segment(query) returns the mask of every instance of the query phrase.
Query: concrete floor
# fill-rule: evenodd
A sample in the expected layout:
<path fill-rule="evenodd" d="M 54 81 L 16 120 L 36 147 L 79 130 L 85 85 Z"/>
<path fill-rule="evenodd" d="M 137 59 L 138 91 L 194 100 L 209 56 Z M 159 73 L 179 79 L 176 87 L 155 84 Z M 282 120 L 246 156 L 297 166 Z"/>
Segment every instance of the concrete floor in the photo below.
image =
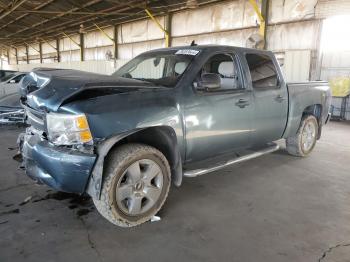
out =
<path fill-rule="evenodd" d="M 293 157 L 281 151 L 210 174 L 191 179 L 185 179 L 182 188 L 172 188 L 169 198 L 160 214 L 162 220 L 129 229 L 118 228 L 109 223 L 99 215 L 88 198 L 56 193 L 45 186 L 36 185 L 29 179 L 23 175 L 23 171 L 17 169 L 18 165 L 12 158 L 16 151 L 7 149 L 15 146 L 18 129 L 0 129 L 0 261 L 155 261 L 338 261 L 350 261 L 350 124 L 331 122 L 324 130 L 323 136 L 317 145 L 312 155 L 304 159 Z"/>

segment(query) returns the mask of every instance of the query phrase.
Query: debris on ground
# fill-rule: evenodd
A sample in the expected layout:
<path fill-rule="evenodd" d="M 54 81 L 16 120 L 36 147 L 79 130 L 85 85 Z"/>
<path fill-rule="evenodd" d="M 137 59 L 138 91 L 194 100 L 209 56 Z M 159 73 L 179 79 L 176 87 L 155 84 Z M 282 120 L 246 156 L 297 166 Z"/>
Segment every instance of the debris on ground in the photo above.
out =
<path fill-rule="evenodd" d="M 30 196 L 26 198 L 25 197 L 24 201 L 23 201 L 18 205 L 22 206 L 28 203 L 32 198 L 32 196 Z"/>
<path fill-rule="evenodd" d="M 20 123 L 20 124 L 24 123 L 25 116 L 24 111 L 24 109 L 16 108 L 18 107 L 13 108 L 13 107 L 0 106 L 0 124 L 9 124 Z"/>
<path fill-rule="evenodd" d="M 162 219 L 158 216 L 154 215 L 151 219 L 150 221 L 153 222 L 157 222 L 161 220 Z"/>

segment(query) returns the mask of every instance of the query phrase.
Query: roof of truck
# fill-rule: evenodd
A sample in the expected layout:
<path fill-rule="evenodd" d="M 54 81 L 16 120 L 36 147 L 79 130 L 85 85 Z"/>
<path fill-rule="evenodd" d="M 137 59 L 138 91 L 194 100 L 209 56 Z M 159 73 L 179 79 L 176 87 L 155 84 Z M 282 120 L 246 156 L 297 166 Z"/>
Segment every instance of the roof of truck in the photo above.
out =
<path fill-rule="evenodd" d="M 257 49 L 251 48 L 233 46 L 225 45 L 217 45 L 211 44 L 209 45 L 195 45 L 179 46 L 166 48 L 162 48 L 156 49 L 146 52 L 147 53 L 170 50 L 195 50 L 206 51 L 210 50 L 214 51 L 218 51 L 229 48 L 239 52 L 245 52 L 264 53 L 271 53 L 271 51 Z"/>

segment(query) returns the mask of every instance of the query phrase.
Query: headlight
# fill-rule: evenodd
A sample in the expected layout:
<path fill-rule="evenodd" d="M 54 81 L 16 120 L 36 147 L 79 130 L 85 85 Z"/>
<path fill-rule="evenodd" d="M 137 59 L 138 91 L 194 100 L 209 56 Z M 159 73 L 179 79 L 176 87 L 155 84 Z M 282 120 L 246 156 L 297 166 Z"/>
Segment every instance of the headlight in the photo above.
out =
<path fill-rule="evenodd" d="M 87 143 L 92 142 L 92 137 L 85 114 L 76 115 L 66 114 L 48 113 L 46 116 L 49 140 L 53 143 L 57 145 L 70 145 Z"/>

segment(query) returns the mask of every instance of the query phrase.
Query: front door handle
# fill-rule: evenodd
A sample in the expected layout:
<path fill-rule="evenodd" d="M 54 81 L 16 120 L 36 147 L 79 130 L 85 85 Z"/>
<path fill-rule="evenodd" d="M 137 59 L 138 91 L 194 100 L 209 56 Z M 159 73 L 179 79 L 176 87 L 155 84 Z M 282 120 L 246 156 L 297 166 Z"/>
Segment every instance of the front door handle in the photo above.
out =
<path fill-rule="evenodd" d="M 239 99 L 235 104 L 237 106 L 241 108 L 245 108 L 244 107 L 249 105 L 249 104 L 248 100 L 243 99 Z"/>
<path fill-rule="evenodd" d="M 275 98 L 276 101 L 281 103 L 282 102 L 286 99 L 286 98 L 281 95 L 279 95 L 276 97 Z"/>

